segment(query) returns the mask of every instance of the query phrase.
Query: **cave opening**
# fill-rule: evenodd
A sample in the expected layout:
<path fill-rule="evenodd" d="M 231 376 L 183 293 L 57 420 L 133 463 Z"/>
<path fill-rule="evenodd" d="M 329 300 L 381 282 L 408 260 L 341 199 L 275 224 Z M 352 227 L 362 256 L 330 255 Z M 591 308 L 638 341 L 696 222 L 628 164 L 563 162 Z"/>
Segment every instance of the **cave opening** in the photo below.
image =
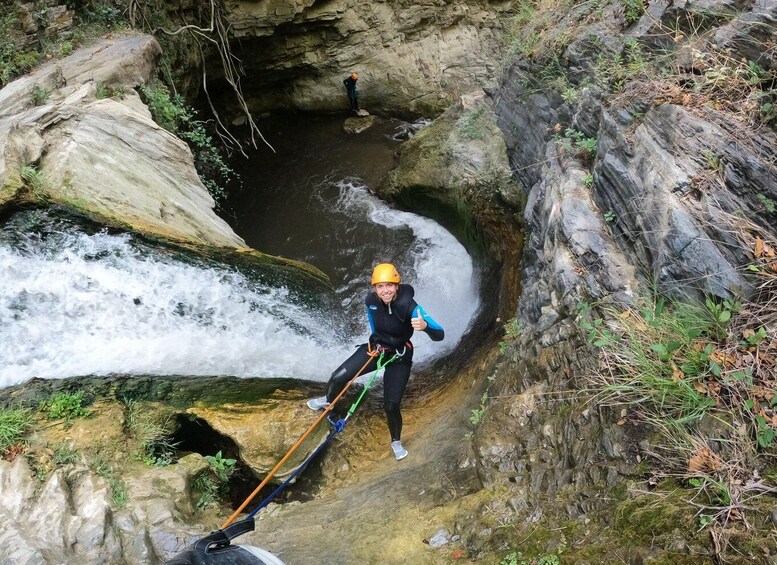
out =
<path fill-rule="evenodd" d="M 238 445 L 231 437 L 219 433 L 204 419 L 188 414 L 178 414 L 175 419 L 175 431 L 169 441 L 176 446 L 176 458 L 180 458 L 192 453 L 214 457 L 220 452 L 222 459 L 235 459 L 234 470 L 229 478 L 222 496 L 226 505 L 233 509 L 238 508 L 251 494 L 264 477 L 258 477 L 242 459 Z M 294 501 L 306 501 L 313 498 L 317 490 L 318 481 L 322 475 L 320 462 L 323 457 L 319 457 L 317 461 L 313 461 L 299 477 L 273 498 L 273 502 L 281 504 Z M 257 506 L 278 487 L 281 481 L 272 481 L 257 493 L 244 511 L 249 512 Z"/>

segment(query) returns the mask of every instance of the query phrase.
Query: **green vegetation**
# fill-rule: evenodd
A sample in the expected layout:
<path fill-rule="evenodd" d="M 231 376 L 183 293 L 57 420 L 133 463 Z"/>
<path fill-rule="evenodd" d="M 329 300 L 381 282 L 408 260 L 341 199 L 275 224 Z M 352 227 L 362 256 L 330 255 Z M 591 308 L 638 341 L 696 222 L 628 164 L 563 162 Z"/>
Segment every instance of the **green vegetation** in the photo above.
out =
<path fill-rule="evenodd" d="M 43 105 L 48 99 L 51 92 L 37 84 L 33 87 L 33 101 L 36 106 Z"/>
<path fill-rule="evenodd" d="M 533 558 L 525 557 L 522 551 L 516 551 L 511 552 L 500 561 L 500 565 L 560 565 L 561 562 L 559 554 L 551 553 L 546 553 Z"/>
<path fill-rule="evenodd" d="M 4 86 L 14 78 L 36 66 L 40 59 L 40 54 L 34 51 L 29 51 L 18 49 L 13 31 L 20 27 L 14 6 L 0 7 L 0 87 Z"/>
<path fill-rule="evenodd" d="M 583 133 L 572 128 L 567 128 L 564 133 L 563 137 L 557 137 L 558 143 L 570 151 L 573 147 L 577 149 L 582 160 L 586 162 L 592 161 L 596 154 L 597 146 L 597 139 L 586 137 Z"/>
<path fill-rule="evenodd" d="M 624 10 L 624 17 L 627 27 L 637 22 L 641 17 L 645 10 L 643 0 L 621 0 Z"/>
<path fill-rule="evenodd" d="M 30 44 L 23 31 L 17 13 L 17 1 L 0 9 L 0 88 L 45 60 L 68 55 L 76 48 L 109 31 L 131 27 L 135 24 L 155 30 L 162 28 L 175 29 L 175 24 L 166 20 L 165 9 L 155 0 L 145 0 L 135 3 L 128 11 L 126 3 L 120 0 L 92 0 L 88 2 L 75 1 L 67 4 L 74 11 L 75 27 L 71 38 L 56 43 L 38 33 L 38 41 Z M 193 153 L 196 167 L 202 181 L 218 205 L 222 205 L 226 195 L 224 187 L 235 177 L 235 173 L 227 164 L 219 145 L 204 122 L 196 119 L 194 110 L 185 104 L 179 95 L 169 95 L 173 83 L 188 79 L 189 67 L 172 61 L 192 59 L 191 53 L 199 53 L 194 36 L 189 34 L 182 34 L 174 37 L 163 35 L 157 38 L 163 46 L 163 59 L 160 64 L 166 77 L 167 86 L 158 80 L 145 87 L 143 94 L 151 108 L 155 120 L 163 127 L 186 141 Z M 97 99 L 122 95 L 122 89 L 98 83 L 95 94 Z M 51 93 L 41 85 L 34 85 L 33 101 L 36 106 L 46 103 Z M 33 14 L 38 25 L 47 26 L 47 7 L 43 6 Z M 203 32 L 191 32 L 202 37 Z M 219 10 L 219 18 L 224 17 Z"/>
<path fill-rule="evenodd" d="M 67 3 L 68 7 L 75 10 L 75 26 L 71 38 L 56 42 L 44 33 L 33 34 L 36 40 L 30 43 L 23 32 L 17 11 L 20 2 L 5 2 L 0 8 L 0 87 L 34 68 L 41 62 L 52 58 L 67 56 L 77 47 L 85 44 L 94 38 L 109 31 L 127 27 L 123 14 L 126 10 L 126 3 L 121 0 L 92 0 L 88 2 L 73 0 Z M 45 27 L 48 23 L 48 6 L 40 6 L 31 14 L 37 26 Z"/>
<path fill-rule="evenodd" d="M 171 423 L 169 417 L 160 422 L 142 413 L 141 405 L 133 400 L 125 400 L 126 426 L 129 435 L 136 440 L 139 448 L 134 457 L 149 466 L 165 467 L 175 461 L 177 443 L 170 441 L 170 431 Z"/>
<path fill-rule="evenodd" d="M 34 165 L 26 165 L 21 168 L 20 176 L 25 186 L 37 197 L 41 197 L 45 191 L 46 185 L 41 173 Z"/>
<path fill-rule="evenodd" d="M 593 79 L 596 84 L 602 88 L 618 92 L 622 91 L 628 83 L 642 77 L 648 77 L 658 72 L 659 65 L 648 62 L 647 56 L 639 42 L 632 38 L 624 40 L 622 52 L 618 53 L 602 52 L 597 58 Z"/>
<path fill-rule="evenodd" d="M 770 305 L 777 297 L 777 277 L 773 263 L 775 245 L 758 239 L 755 243 L 755 253 L 762 282 L 755 301 L 745 305 L 733 300 L 717 300 L 710 297 L 701 302 L 688 298 L 671 302 L 661 297 L 644 300 L 640 306 L 621 310 L 613 307 L 595 308 L 588 304 L 579 304 L 579 323 L 589 342 L 600 351 L 601 369 L 587 376 L 587 385 L 599 406 L 614 408 L 620 417 L 617 424 L 646 426 L 656 434 L 651 444 L 652 477 L 680 479 L 684 487 L 696 491 L 692 498 L 705 527 L 727 528 L 747 512 L 745 501 L 751 504 L 754 498 L 773 489 L 760 477 L 768 471 L 768 460 L 777 444 L 777 389 L 770 360 L 777 354 L 776 324 L 777 315 Z"/>
<path fill-rule="evenodd" d="M 89 1 L 79 0 L 72 0 L 76 5 L 80 4 L 81 10 L 79 10 L 82 22 L 88 26 L 94 28 L 110 30 L 127 28 L 127 23 L 123 18 L 123 14 L 126 10 L 126 2 L 119 0 L 114 1 L 108 0 L 93 0 Z"/>
<path fill-rule="evenodd" d="M 624 326 L 620 332 L 606 325 L 603 318 L 590 319 L 590 305 L 580 304 L 581 326 L 594 346 L 602 348 L 613 356 L 607 361 L 617 373 L 601 383 L 605 401 L 626 405 L 650 418 L 655 418 L 668 423 L 672 426 L 700 420 L 715 404 L 702 384 L 710 376 L 720 376 L 720 370 L 714 344 L 708 340 L 716 338 L 721 324 L 726 324 L 733 310 L 708 300 L 708 305 L 701 305 L 690 300 L 675 303 L 670 310 L 663 299 L 658 299 L 654 304 L 616 314 Z"/>
<path fill-rule="evenodd" d="M 758 200 L 766 211 L 771 214 L 774 213 L 777 208 L 775 201 L 768 197 L 762 194 L 758 194 L 757 197 Z"/>
<path fill-rule="evenodd" d="M 224 458 L 223 459 L 221 450 L 214 456 L 205 456 L 205 458 L 218 479 L 223 483 L 227 482 L 229 478 L 235 470 L 236 459 Z"/>
<path fill-rule="evenodd" d="M 193 488 L 195 492 L 199 493 L 197 508 L 201 511 L 207 507 L 225 496 L 229 485 L 229 479 L 235 471 L 236 460 L 223 457 L 220 450 L 215 456 L 204 456 L 210 466 L 209 470 L 201 473 L 196 476 L 193 482 Z"/>
<path fill-rule="evenodd" d="M 505 355 L 511 343 L 519 337 L 522 329 L 516 318 L 513 318 L 504 324 L 504 334 L 503 338 L 499 343 L 500 354 Z M 477 408 L 471 410 L 470 421 L 473 426 L 477 426 L 483 418 L 489 402 L 489 393 L 491 385 L 496 380 L 496 375 L 492 374 L 488 379 L 488 385 L 482 395 Z"/>
<path fill-rule="evenodd" d="M 156 123 L 171 133 L 186 141 L 189 145 L 194 156 L 195 164 L 202 181 L 218 205 L 227 197 L 224 187 L 236 174 L 227 164 L 222 154 L 205 128 L 205 123 L 196 119 L 196 113 L 191 107 L 187 106 L 179 95 L 171 95 L 169 89 L 161 82 L 155 81 L 150 84 L 141 86 L 140 91 L 142 97 L 148 106 Z"/>
<path fill-rule="evenodd" d="M 58 392 L 49 399 L 42 401 L 39 405 L 39 410 L 46 413 L 49 419 L 62 419 L 69 423 L 75 418 L 89 416 L 90 412 L 84 405 L 84 391 L 79 391 L 74 393 L 64 392 Z"/>
<path fill-rule="evenodd" d="M 111 98 L 120 96 L 124 94 L 124 87 L 115 87 L 109 86 L 101 82 L 97 82 L 95 89 L 95 94 L 96 98 L 100 99 Z"/>
<path fill-rule="evenodd" d="M 23 443 L 32 425 L 32 416 L 29 410 L 22 408 L 0 408 L 0 456 L 6 455 L 13 449 Z"/>
<path fill-rule="evenodd" d="M 52 462 L 54 465 L 61 466 L 72 463 L 75 463 L 79 461 L 79 455 L 73 447 L 67 444 L 61 444 L 55 447 Z"/>
<path fill-rule="evenodd" d="M 475 409 L 471 410 L 470 422 L 474 425 L 478 424 L 482 418 L 486 410 L 489 398 L 488 391 L 489 390 L 485 390 L 481 398 L 479 406 Z"/>
<path fill-rule="evenodd" d="M 720 170 L 722 166 L 721 156 L 714 151 L 710 150 L 703 151 L 703 156 L 709 169 L 716 171 Z"/>
<path fill-rule="evenodd" d="M 511 342 L 515 340 L 520 334 L 521 328 L 520 328 L 516 318 L 513 318 L 504 325 L 504 337 L 499 343 L 500 352 L 504 353 Z"/>
<path fill-rule="evenodd" d="M 696 509 L 688 503 L 688 491 L 675 481 L 667 480 L 656 486 L 661 495 L 660 504 L 657 503 L 657 495 L 640 495 L 629 497 L 617 504 L 613 517 L 614 528 L 620 535 L 619 541 L 628 540 L 638 544 L 647 544 L 656 543 L 665 548 L 676 536 L 678 531 L 688 531 L 695 520 Z M 691 531 L 687 539 L 699 538 L 698 532 L 695 536 Z M 684 563 L 697 563 L 698 561 L 689 560 Z M 657 562 L 669 563 L 666 560 Z"/>
<path fill-rule="evenodd" d="M 522 59 L 522 80 L 525 91 L 543 93 L 554 90 L 569 104 L 575 104 L 582 89 L 592 84 L 612 95 L 623 95 L 622 101 L 651 100 L 656 105 L 668 102 L 690 106 L 707 106 L 728 112 L 749 123 L 760 122 L 774 127 L 777 123 L 777 73 L 753 60 L 749 60 L 716 45 L 711 31 L 718 22 L 730 19 L 734 14 L 725 10 L 719 13 L 697 8 L 665 23 L 658 21 L 650 36 L 656 44 L 643 44 L 635 37 L 624 37 L 620 48 L 590 33 L 591 24 L 602 19 L 606 3 L 593 0 L 578 3 L 567 0 L 550 0 L 545 2 L 522 2 L 517 7 L 517 14 L 512 21 L 507 59 L 502 66 L 507 69 L 516 59 Z M 629 27 L 641 19 L 647 4 L 641 0 L 620 0 L 624 27 Z M 573 41 L 577 51 L 589 54 L 597 60 L 582 73 L 579 65 L 570 70 L 566 50 Z M 691 55 L 691 62 L 678 64 L 677 52 Z M 772 43 L 765 38 L 760 50 L 771 53 Z M 643 109 L 634 112 L 635 117 L 644 114 Z"/>
<path fill-rule="evenodd" d="M 195 492 L 200 494 L 196 505 L 198 510 L 202 511 L 207 507 L 216 501 L 219 497 L 221 486 L 211 473 L 200 473 L 193 479 L 192 487 Z"/>
<path fill-rule="evenodd" d="M 457 121 L 457 126 L 459 130 L 465 138 L 470 140 L 483 139 L 485 130 L 479 119 L 483 115 L 485 108 L 481 106 L 464 113 Z"/>
<path fill-rule="evenodd" d="M 123 508 L 128 503 L 128 494 L 126 485 L 122 479 L 118 476 L 112 466 L 99 456 L 95 458 L 94 465 L 95 472 L 107 480 L 109 484 L 111 491 L 112 502 L 116 508 Z"/>
<path fill-rule="evenodd" d="M 28 451 L 24 454 L 30 468 L 32 472 L 34 477 L 40 482 L 45 482 L 48 472 L 46 465 L 31 453 Z"/>

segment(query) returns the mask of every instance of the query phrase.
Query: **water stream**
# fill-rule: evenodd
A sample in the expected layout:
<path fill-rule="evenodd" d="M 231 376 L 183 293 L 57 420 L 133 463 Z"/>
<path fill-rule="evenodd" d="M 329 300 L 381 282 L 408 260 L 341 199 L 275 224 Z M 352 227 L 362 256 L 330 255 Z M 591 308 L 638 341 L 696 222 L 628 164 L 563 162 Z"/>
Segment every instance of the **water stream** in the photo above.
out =
<path fill-rule="evenodd" d="M 324 381 L 341 359 L 369 334 L 363 304 L 371 266 L 378 261 L 394 261 L 415 290 L 418 301 L 446 328 L 446 341 L 434 344 L 424 334 L 414 337 L 419 363 L 439 358 L 457 345 L 479 310 L 478 271 L 464 248 L 441 226 L 416 214 L 395 210 L 369 193 L 368 186 L 390 167 L 390 155 L 397 143 L 390 138 L 398 124 L 384 123 L 371 150 L 367 138 L 338 138 L 338 143 L 306 140 L 304 134 L 297 137 L 298 150 L 268 165 L 259 153 L 243 164 L 243 192 L 229 203 L 241 212 L 230 219 L 239 234 L 257 249 L 312 263 L 330 275 L 336 292 L 336 307 L 312 306 L 295 299 L 286 288 L 270 288 L 228 266 L 187 259 L 149 245 L 128 234 L 95 232 L 40 211 L 20 212 L 7 221 L 0 232 L 0 387 L 34 378 L 59 378 L 82 375 L 133 374 L 170 375 L 222 375 L 298 378 Z M 317 158 L 304 160 L 305 152 L 314 152 Z M 362 156 L 354 162 L 341 157 Z M 283 130 L 292 140 L 294 131 Z"/>

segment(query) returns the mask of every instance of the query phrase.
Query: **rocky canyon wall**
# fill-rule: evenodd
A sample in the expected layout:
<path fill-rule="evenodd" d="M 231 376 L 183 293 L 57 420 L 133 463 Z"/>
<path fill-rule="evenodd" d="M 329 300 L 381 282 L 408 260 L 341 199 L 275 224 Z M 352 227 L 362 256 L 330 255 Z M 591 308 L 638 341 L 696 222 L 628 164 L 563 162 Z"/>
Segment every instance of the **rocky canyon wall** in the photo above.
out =
<path fill-rule="evenodd" d="M 397 115 L 435 115 L 455 101 L 459 95 L 493 82 L 496 67 L 503 52 L 503 34 L 505 22 L 514 9 L 511 2 L 476 0 L 455 3 L 431 0 L 416 2 L 401 0 L 367 3 L 350 0 L 290 1 L 227 1 L 225 6 L 233 37 L 232 48 L 246 74 L 241 83 L 250 107 L 256 111 L 275 110 L 340 111 L 348 108 L 342 81 L 352 72 L 358 72 L 362 106 L 369 110 Z M 220 63 L 212 59 L 208 66 L 210 76 L 216 78 L 220 72 Z"/>
<path fill-rule="evenodd" d="M 563 530 L 565 522 L 588 523 L 602 508 L 604 523 L 614 523 L 618 497 L 607 498 L 621 483 L 639 477 L 639 463 L 650 449 L 647 439 L 618 424 L 621 415 L 599 410 L 575 392 L 585 385 L 584 376 L 597 365 L 597 357 L 576 322 L 579 305 L 593 303 L 629 305 L 656 290 L 678 296 L 748 297 L 753 283 L 746 275 L 756 235 L 777 233 L 774 203 L 777 199 L 777 172 L 773 156 L 777 141 L 770 112 L 773 84 L 743 81 L 744 67 L 759 69 L 757 76 L 773 77 L 774 3 L 690 3 L 652 3 L 644 13 L 629 16 L 622 5 L 600 6 L 597 12 L 583 5 L 534 16 L 535 36 L 528 33 L 516 47 L 518 56 L 506 73 L 495 97 L 498 123 L 505 137 L 511 168 L 529 197 L 524 216 L 526 231 L 522 268 L 522 291 L 513 328 L 500 363 L 490 376 L 489 404 L 474 441 L 484 485 L 498 494 L 488 505 L 488 512 L 523 528 L 536 523 Z M 659 57 L 661 70 L 651 73 L 646 63 Z"/>

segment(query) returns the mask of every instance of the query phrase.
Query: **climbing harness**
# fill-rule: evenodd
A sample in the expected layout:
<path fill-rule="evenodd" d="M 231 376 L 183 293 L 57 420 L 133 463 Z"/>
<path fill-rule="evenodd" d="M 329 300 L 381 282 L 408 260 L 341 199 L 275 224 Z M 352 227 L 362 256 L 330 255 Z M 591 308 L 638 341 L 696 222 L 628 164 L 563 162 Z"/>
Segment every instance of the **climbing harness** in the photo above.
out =
<path fill-rule="evenodd" d="M 381 354 L 393 354 L 396 359 L 403 357 L 407 353 L 408 349 L 413 349 L 413 345 L 410 341 L 406 341 L 402 346 L 401 351 L 398 347 L 390 348 L 377 343 L 374 347 L 374 350 Z M 370 345 L 368 342 L 368 352 Z"/>
<path fill-rule="evenodd" d="M 336 434 L 341 432 L 350 418 L 373 383 L 378 373 L 390 363 L 399 357 L 396 353 L 384 361 L 385 352 L 370 348 L 368 344 L 368 353 L 370 357 L 357 373 L 345 386 L 335 399 L 325 408 L 323 412 L 304 433 L 241 505 L 224 523 L 220 529 L 225 530 L 254 498 L 322 420 L 327 417 L 334 406 L 366 368 L 373 359 L 377 356 L 377 367 L 356 400 L 349 409 L 345 417 L 336 421 L 328 420 L 334 426 L 329 435 L 319 447 L 280 485 L 258 506 L 242 521 L 250 522 L 252 531 L 253 517 L 302 472 L 333 438 Z"/>

